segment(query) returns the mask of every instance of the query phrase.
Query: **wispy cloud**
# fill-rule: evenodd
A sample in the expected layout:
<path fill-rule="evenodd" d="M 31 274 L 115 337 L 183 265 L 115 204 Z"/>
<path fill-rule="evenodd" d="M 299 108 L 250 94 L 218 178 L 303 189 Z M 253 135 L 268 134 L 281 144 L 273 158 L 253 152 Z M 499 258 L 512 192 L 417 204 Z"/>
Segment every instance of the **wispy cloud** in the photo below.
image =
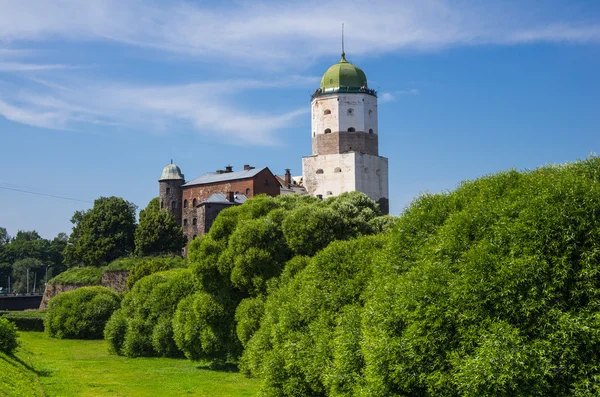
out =
<path fill-rule="evenodd" d="M 56 64 L 39 64 L 31 63 L 9 62 L 0 62 L 0 72 L 15 72 L 38 71 L 44 70 L 67 69 L 71 69 L 76 68 L 75 66 Z"/>
<path fill-rule="evenodd" d="M 427 50 L 466 45 L 526 43 L 540 41 L 573 42 L 600 42 L 599 24 L 579 16 L 570 18 L 526 12 L 529 2 L 484 2 L 436 0 L 372 1 L 323 1 L 239 3 L 208 7 L 208 3 L 120 1 L 114 0 L 83 1 L 75 0 L 24 0 L 20 1 L 0 0 L 0 42 L 41 41 L 64 39 L 79 41 L 106 40 L 212 59 L 232 58 L 266 67 L 300 66 L 322 55 L 338 52 L 339 24 L 345 22 L 349 47 L 353 55 L 384 53 L 405 50 Z M 322 10 L 336 10 L 335 16 Z"/>
<path fill-rule="evenodd" d="M 273 145 L 279 143 L 273 133 L 287 127 L 298 117 L 307 113 L 307 109 L 297 109 L 275 114 L 264 112 L 253 112 L 239 107 L 232 103 L 232 97 L 248 89 L 267 88 L 278 84 L 282 85 L 292 84 L 288 81 L 277 82 L 250 80 L 214 81 L 194 84 L 145 86 L 105 82 L 101 84 L 89 81 L 81 81 L 70 86 L 52 84 L 48 85 L 42 80 L 38 80 L 45 92 L 31 88 L 5 87 L 0 90 L 0 114 L 9 120 L 33 126 L 51 129 L 76 130 L 84 124 L 120 125 L 130 130 L 156 131 L 174 129 L 182 123 L 189 125 L 188 129 L 208 136 L 226 138 L 233 144 Z M 10 97 L 1 93 L 10 92 Z"/>

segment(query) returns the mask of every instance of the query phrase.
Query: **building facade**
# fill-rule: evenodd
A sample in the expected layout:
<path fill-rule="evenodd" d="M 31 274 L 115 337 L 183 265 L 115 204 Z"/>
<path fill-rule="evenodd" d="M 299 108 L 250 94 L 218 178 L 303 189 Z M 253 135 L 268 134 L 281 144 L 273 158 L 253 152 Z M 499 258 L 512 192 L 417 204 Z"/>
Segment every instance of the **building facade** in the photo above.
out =
<path fill-rule="evenodd" d="M 160 207 L 170 211 L 183 229 L 188 241 L 207 232 L 220 211 L 233 205 L 239 205 L 247 199 L 259 194 L 274 196 L 282 194 L 310 194 L 324 199 L 352 191 L 361 191 L 379 204 L 383 214 L 389 213 L 388 184 L 388 159 L 379 155 L 379 135 L 377 93 L 368 87 L 366 75 L 360 68 L 348 62 L 343 51 L 341 60 L 329 68 L 322 77 L 320 85 L 311 98 L 311 128 L 312 154 L 302 158 L 302 177 L 292 177 L 289 168 L 283 176 L 276 176 L 266 167 L 258 169 L 245 164 L 243 171 L 234 171 L 231 166 L 206 174 L 187 182 L 178 167 L 172 163 L 165 167 L 159 181 Z"/>
<path fill-rule="evenodd" d="M 304 157 L 302 162 L 303 176 L 303 186 L 309 194 L 325 198 L 356 190 L 363 192 L 378 203 L 383 213 L 389 213 L 388 172 L 388 159 L 379 155 L 378 144 L 379 129 L 378 122 L 377 93 L 368 87 L 366 76 L 362 70 L 347 61 L 343 52 L 341 60 L 329 68 L 322 77 L 320 86 L 311 97 L 311 123 L 312 155 Z"/>

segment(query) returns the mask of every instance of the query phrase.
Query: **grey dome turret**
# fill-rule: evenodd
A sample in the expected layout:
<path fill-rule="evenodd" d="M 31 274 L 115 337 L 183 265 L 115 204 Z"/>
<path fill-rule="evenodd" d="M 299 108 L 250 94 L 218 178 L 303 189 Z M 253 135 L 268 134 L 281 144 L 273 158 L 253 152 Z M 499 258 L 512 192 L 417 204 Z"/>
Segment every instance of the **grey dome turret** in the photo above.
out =
<path fill-rule="evenodd" d="M 171 163 L 164 167 L 160 178 L 159 181 L 170 180 L 184 180 L 184 176 L 181 172 L 180 168 L 171 162 Z"/>

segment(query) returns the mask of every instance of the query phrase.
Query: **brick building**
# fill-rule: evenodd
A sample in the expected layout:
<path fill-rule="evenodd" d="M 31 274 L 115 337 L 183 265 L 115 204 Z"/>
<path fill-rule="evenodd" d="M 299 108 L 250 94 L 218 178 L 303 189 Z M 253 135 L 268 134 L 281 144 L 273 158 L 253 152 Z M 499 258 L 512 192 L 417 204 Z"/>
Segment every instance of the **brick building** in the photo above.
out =
<path fill-rule="evenodd" d="M 227 166 L 224 170 L 208 173 L 187 182 L 178 166 L 171 163 L 164 168 L 159 181 L 159 194 L 161 208 L 169 209 L 177 221 L 183 228 L 184 233 L 190 241 L 197 236 L 205 234 L 209 229 L 219 212 L 226 208 L 243 203 L 246 199 L 261 194 L 266 194 L 273 197 L 279 195 L 284 187 L 285 181 L 292 181 L 288 169 L 283 183 L 266 167 L 260 169 L 246 165 L 242 171 L 233 171 L 233 167 Z"/>

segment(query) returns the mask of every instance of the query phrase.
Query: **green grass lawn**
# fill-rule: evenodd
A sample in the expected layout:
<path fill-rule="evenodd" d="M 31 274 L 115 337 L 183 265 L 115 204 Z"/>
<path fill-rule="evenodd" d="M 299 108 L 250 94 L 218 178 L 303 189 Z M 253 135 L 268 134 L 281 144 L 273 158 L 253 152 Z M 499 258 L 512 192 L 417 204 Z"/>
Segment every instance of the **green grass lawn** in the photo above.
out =
<path fill-rule="evenodd" d="M 21 345 L 15 356 L 23 366 L 33 368 L 33 374 L 37 373 L 37 381 L 45 396 L 208 396 L 212 397 L 239 396 L 257 396 L 258 380 L 247 378 L 239 373 L 215 371 L 191 361 L 183 359 L 151 358 L 127 358 L 109 354 L 105 341 L 62 340 L 50 338 L 44 333 L 36 332 L 20 332 Z M 7 361 L 0 360 L 0 372 Z M 4 395 L 0 386 L 0 396 Z M 35 378 L 32 386 L 36 387 Z"/>

